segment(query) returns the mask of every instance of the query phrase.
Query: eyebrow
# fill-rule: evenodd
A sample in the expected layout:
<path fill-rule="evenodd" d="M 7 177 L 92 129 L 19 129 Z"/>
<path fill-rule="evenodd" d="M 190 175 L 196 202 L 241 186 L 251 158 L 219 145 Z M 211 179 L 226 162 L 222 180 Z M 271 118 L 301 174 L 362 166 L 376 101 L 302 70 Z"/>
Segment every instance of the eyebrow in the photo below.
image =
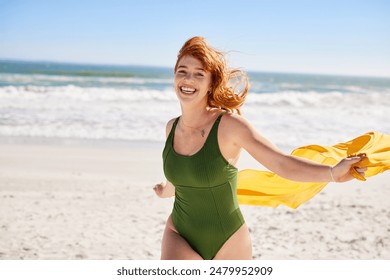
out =
<path fill-rule="evenodd" d="M 188 67 L 184 65 L 179 65 L 177 68 L 177 69 L 182 68 L 188 69 Z M 202 70 L 200 71 L 206 72 L 206 70 L 205 69 L 200 67 L 197 67 L 194 69 L 198 70 Z"/>

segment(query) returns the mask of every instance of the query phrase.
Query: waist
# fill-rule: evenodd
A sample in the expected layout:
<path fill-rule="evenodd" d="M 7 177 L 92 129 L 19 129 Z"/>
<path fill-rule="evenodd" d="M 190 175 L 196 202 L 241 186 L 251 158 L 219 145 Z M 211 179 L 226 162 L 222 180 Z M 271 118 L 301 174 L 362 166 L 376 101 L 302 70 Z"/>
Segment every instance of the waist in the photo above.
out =
<path fill-rule="evenodd" d="M 178 211 L 183 212 L 189 215 L 193 213 L 196 215 L 202 213 L 206 215 L 215 211 L 216 215 L 224 213 L 228 214 L 238 209 L 238 204 L 236 190 L 236 185 L 229 182 L 225 183 L 217 186 L 200 188 L 198 187 L 176 186 L 174 208 Z"/>
<path fill-rule="evenodd" d="M 175 206 L 172 212 L 171 216 L 173 224 L 178 233 L 184 236 L 191 235 L 193 231 L 197 232 L 197 236 L 204 235 L 204 238 L 209 238 L 210 235 L 214 235 L 216 231 L 217 232 L 222 232 L 229 231 L 233 232 L 246 222 L 245 221 L 239 207 L 231 211 L 211 211 L 206 209 L 203 211 L 184 211 L 180 208 Z"/>

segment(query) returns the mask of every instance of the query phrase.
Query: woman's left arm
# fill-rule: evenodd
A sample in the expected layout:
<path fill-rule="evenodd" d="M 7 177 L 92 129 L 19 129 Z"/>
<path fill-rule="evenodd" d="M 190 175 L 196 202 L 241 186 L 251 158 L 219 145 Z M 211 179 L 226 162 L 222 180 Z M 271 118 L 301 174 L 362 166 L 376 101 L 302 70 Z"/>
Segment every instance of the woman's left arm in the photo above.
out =
<path fill-rule="evenodd" d="M 260 134 L 245 118 L 235 115 L 231 115 L 229 127 L 234 131 L 233 135 L 233 139 L 236 145 L 243 148 L 255 159 L 271 171 L 286 179 L 305 182 L 331 182 L 329 181 L 344 182 L 354 178 L 349 172 L 350 168 L 355 164 L 362 160 L 363 156 L 342 159 L 338 164 L 333 167 L 316 163 L 311 161 L 290 155 L 285 154 L 269 141 Z M 359 168 L 358 171 L 363 176 L 365 169 Z"/>

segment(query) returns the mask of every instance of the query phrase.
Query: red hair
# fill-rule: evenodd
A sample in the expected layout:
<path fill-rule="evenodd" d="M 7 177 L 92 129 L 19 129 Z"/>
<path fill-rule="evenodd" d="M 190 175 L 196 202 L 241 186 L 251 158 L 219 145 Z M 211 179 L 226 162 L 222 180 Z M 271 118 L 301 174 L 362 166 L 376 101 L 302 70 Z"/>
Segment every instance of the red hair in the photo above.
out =
<path fill-rule="evenodd" d="M 178 65 L 178 63 L 183 56 L 189 55 L 199 60 L 202 64 L 206 71 L 211 72 L 211 91 L 208 97 L 208 106 L 211 108 L 218 108 L 223 109 L 229 112 L 236 112 L 240 115 L 240 108 L 244 102 L 249 89 L 249 82 L 246 74 L 242 71 L 238 69 L 228 69 L 224 54 L 208 45 L 206 40 L 202 37 L 194 37 L 187 40 L 179 52 L 174 70 L 176 72 Z"/>

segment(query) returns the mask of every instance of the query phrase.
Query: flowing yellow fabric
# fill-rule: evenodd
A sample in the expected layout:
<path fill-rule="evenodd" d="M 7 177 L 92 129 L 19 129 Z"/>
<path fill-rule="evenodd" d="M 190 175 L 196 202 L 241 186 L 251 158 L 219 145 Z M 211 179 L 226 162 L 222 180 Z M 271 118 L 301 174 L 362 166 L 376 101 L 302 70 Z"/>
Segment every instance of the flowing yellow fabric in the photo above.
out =
<path fill-rule="evenodd" d="M 271 172 L 247 169 L 239 172 L 238 177 L 237 194 L 239 203 L 248 205 L 278 207 L 281 203 L 292 208 L 296 208 L 303 203 L 310 199 L 324 188 L 328 184 L 323 182 L 296 182 L 285 179 Z M 366 157 L 359 163 L 359 167 L 367 167 L 365 174 L 366 178 L 372 176 L 390 169 L 390 135 L 374 132 L 369 132 L 350 141 L 332 146 L 309 145 L 293 150 L 292 155 L 311 160 L 318 163 L 329 165 L 334 165 L 344 158 L 361 153 L 365 153 Z M 359 179 L 358 174 L 350 173 Z"/>

